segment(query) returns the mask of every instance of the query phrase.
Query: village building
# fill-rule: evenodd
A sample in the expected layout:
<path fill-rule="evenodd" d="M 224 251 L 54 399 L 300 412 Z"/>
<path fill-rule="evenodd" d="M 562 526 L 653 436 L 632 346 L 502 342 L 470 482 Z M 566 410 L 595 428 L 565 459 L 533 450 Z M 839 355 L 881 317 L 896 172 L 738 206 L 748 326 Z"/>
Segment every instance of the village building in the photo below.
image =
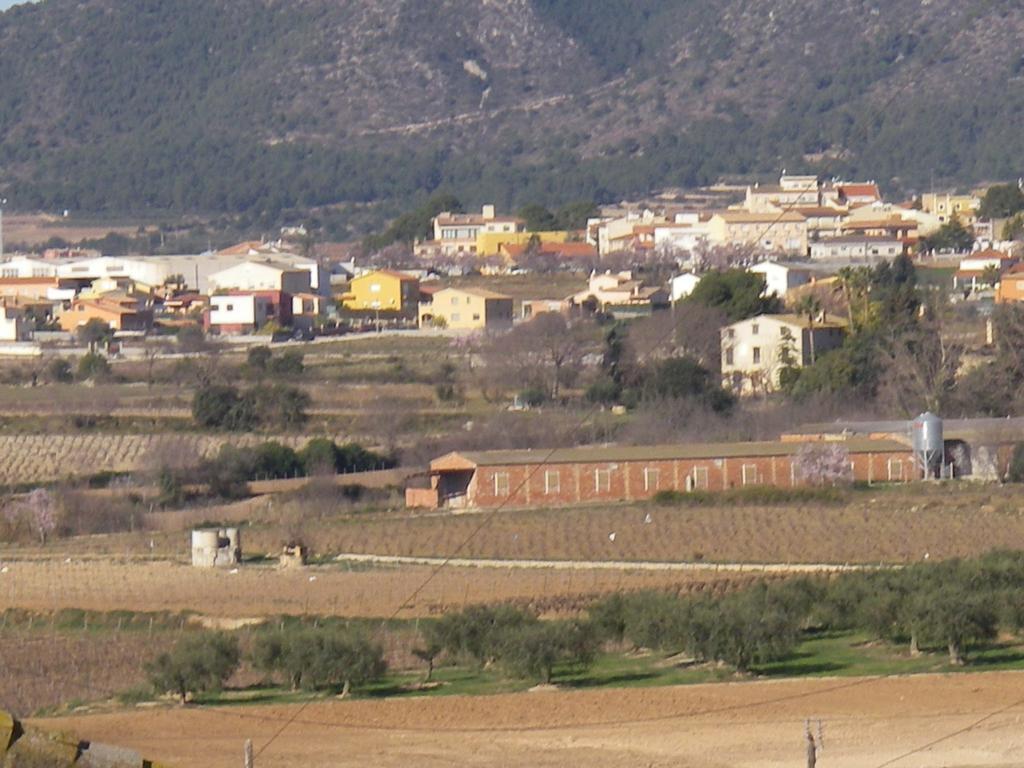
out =
<path fill-rule="evenodd" d="M 476 330 L 499 331 L 511 329 L 513 322 L 513 299 L 509 296 L 481 288 L 462 288 L 448 287 L 427 292 L 422 298 L 420 305 L 418 322 L 420 327 L 441 327 L 453 330 Z"/>
<path fill-rule="evenodd" d="M 695 274 L 691 272 L 686 272 L 673 277 L 669 281 L 669 296 L 672 303 L 679 301 L 689 296 L 694 290 L 701 280 L 701 276 Z"/>
<path fill-rule="evenodd" d="M 549 450 L 516 450 L 452 452 L 431 461 L 425 487 L 409 487 L 406 491 L 406 506 L 417 508 L 459 510 L 507 507 L 556 507 L 574 504 L 624 502 L 648 499 L 660 491 L 711 492 L 751 486 L 798 487 L 806 482 L 797 469 L 795 459 L 805 448 L 804 442 L 772 442 L 681 444 L 651 446 L 599 446 Z M 914 461 L 910 445 L 896 440 L 855 439 L 837 442 L 849 455 L 851 480 L 863 482 L 905 482 L 914 478 Z"/>
<path fill-rule="evenodd" d="M 397 313 L 413 317 L 417 311 L 419 300 L 419 280 L 411 275 L 390 270 L 376 270 L 356 277 L 351 280 L 348 291 L 343 297 L 344 307 L 349 310 Z"/>
<path fill-rule="evenodd" d="M 739 395 L 762 394 L 778 390 L 782 371 L 787 368 L 797 368 L 809 365 L 821 355 L 840 346 L 844 341 L 848 324 L 845 320 L 792 314 L 761 315 L 736 322 L 721 328 L 721 368 L 723 385 Z"/>
<path fill-rule="evenodd" d="M 464 255 L 478 255 L 480 246 L 478 239 L 481 235 L 508 234 L 524 231 L 524 222 L 517 217 L 496 215 L 495 205 L 484 205 L 479 214 L 466 214 L 447 211 L 439 214 L 432 219 L 433 240 L 419 241 L 414 244 L 414 254 L 418 257 L 428 258 L 435 257 L 450 257 Z M 500 244 L 500 238 L 494 245 L 494 254 Z"/>
<path fill-rule="evenodd" d="M 754 247 L 760 251 L 781 253 L 803 257 L 807 255 L 808 241 L 807 219 L 796 211 L 769 212 L 726 211 L 714 214 L 709 221 L 709 242 L 713 245 L 749 248 Z"/>
<path fill-rule="evenodd" d="M 62 331 L 74 332 L 94 318 L 103 321 L 114 331 L 147 331 L 152 328 L 153 318 L 153 310 L 132 296 L 111 294 L 89 299 L 78 298 L 71 302 L 69 307 L 60 313 L 57 319 Z"/>
<path fill-rule="evenodd" d="M 981 203 L 980 197 L 970 194 L 935 193 L 926 193 L 921 196 L 921 209 L 926 212 L 935 215 L 941 223 L 947 223 L 955 218 L 966 227 L 974 224 L 976 219 L 976 213 Z"/>
<path fill-rule="evenodd" d="M 994 289 L 1002 280 L 1001 276 L 1009 271 L 1016 265 L 1018 260 L 1000 251 L 990 249 L 977 252 L 961 260 L 958 269 L 954 274 L 952 286 L 954 290 L 973 291 L 985 289 Z M 1003 301 L 1012 293 L 1014 281 L 1011 277 L 1003 294 Z"/>
<path fill-rule="evenodd" d="M 894 258 L 906 252 L 906 244 L 901 238 L 883 235 L 854 234 L 820 240 L 810 244 L 810 256 L 812 260 L 819 261 L 833 260 L 838 261 L 868 261 Z"/>
<path fill-rule="evenodd" d="M 774 295 L 780 298 L 785 298 L 789 291 L 800 286 L 810 283 L 812 278 L 812 271 L 801 266 L 771 261 L 765 261 L 752 266 L 748 270 L 749 272 L 762 275 L 765 280 L 764 296 Z"/>
<path fill-rule="evenodd" d="M 623 317 L 648 314 L 655 310 L 667 307 L 670 302 L 668 291 L 661 287 L 645 285 L 642 281 L 633 279 L 631 271 L 591 273 L 587 288 L 568 297 L 565 301 L 571 312 L 574 307 L 587 308 L 594 311 L 606 311 L 618 317 Z"/>
<path fill-rule="evenodd" d="M 33 336 L 34 324 L 30 318 L 26 316 L 24 308 L 17 306 L 8 306 L 5 301 L 0 307 L 0 341 L 7 342 L 13 342 L 30 341 Z"/>
<path fill-rule="evenodd" d="M 295 267 L 288 264 L 269 261 L 246 261 L 209 275 L 210 292 L 214 294 L 232 291 L 276 291 L 290 294 L 307 293 L 311 292 L 311 276 L 308 270 Z"/>

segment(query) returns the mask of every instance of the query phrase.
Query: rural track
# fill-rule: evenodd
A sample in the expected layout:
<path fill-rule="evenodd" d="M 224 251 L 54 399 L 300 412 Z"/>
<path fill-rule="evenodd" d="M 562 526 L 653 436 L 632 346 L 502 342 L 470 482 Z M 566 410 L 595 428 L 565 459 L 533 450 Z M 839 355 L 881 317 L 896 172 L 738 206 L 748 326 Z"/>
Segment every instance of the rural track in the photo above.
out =
<path fill-rule="evenodd" d="M 503 559 L 423 557 L 344 553 L 334 556 L 334 561 L 402 565 L 415 565 L 490 568 L 550 569 L 559 570 L 632 570 L 655 571 L 805 573 L 820 573 L 847 572 L 899 567 L 887 565 L 812 563 L 736 563 L 645 561 L 615 561 Z"/>

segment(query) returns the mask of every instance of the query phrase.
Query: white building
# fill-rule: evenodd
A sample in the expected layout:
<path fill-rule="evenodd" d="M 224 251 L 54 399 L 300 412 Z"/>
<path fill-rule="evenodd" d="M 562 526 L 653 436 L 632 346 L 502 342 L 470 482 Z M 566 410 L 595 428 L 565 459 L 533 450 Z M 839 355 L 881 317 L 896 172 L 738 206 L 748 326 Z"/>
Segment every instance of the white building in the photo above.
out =
<path fill-rule="evenodd" d="M 210 300 L 209 319 L 210 328 L 225 333 L 243 333 L 255 331 L 264 326 L 272 315 L 272 303 L 269 297 L 253 294 L 224 295 L 213 295 Z"/>
<path fill-rule="evenodd" d="M 32 258 L 20 254 L 0 263 L 0 278 L 11 279 L 48 278 L 57 276 L 58 262 Z"/>
<path fill-rule="evenodd" d="M 207 294 L 212 288 L 210 281 L 212 275 L 239 264 L 261 261 L 268 261 L 306 270 L 310 276 L 308 289 L 321 293 L 330 291 L 329 280 L 325 270 L 314 260 L 283 252 L 275 253 L 271 256 L 246 253 L 221 252 L 187 255 L 112 257 L 106 256 L 89 259 L 70 260 L 57 264 L 57 277 L 88 281 L 100 278 L 125 278 L 142 285 L 154 287 L 164 285 L 168 280 L 180 278 L 188 288 Z"/>
<path fill-rule="evenodd" d="M 847 321 L 822 317 L 812 321 L 805 315 L 783 314 L 779 315 L 762 315 L 737 322 L 721 328 L 721 365 L 723 385 L 742 395 L 765 393 L 778 390 L 782 370 L 788 367 L 801 367 L 809 364 L 823 353 L 838 347 L 843 343 L 847 327 Z"/>
<path fill-rule="evenodd" d="M 25 315 L 24 311 L 19 307 L 0 306 L 0 341 L 10 342 L 25 341 L 31 340 L 33 335 L 33 324 Z"/>
<path fill-rule="evenodd" d="M 810 246 L 810 255 L 813 260 L 853 260 L 866 261 L 895 258 L 904 252 L 904 244 L 900 239 L 886 236 L 849 235 L 812 242 Z"/>
<path fill-rule="evenodd" d="M 764 277 L 766 285 L 764 295 L 768 296 L 775 295 L 783 299 L 791 289 L 807 284 L 811 281 L 811 271 L 803 267 L 769 261 L 756 264 L 749 268 L 749 272 L 759 274 Z"/>
<path fill-rule="evenodd" d="M 701 277 L 690 272 L 686 272 L 670 279 L 670 300 L 674 303 L 690 295 L 700 281 Z"/>
<path fill-rule="evenodd" d="M 217 272 L 210 275 L 208 280 L 211 293 L 231 290 L 246 291 L 278 291 L 294 294 L 311 292 L 311 274 L 307 269 L 270 261 L 245 261 Z"/>

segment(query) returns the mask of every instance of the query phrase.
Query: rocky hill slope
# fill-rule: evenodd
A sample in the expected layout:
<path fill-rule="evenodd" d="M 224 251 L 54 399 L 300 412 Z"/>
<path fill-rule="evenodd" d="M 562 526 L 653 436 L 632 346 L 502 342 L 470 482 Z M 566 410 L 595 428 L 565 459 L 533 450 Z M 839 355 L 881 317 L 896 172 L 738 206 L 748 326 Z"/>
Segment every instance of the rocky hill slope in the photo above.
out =
<path fill-rule="evenodd" d="M 612 198 L 662 185 L 700 183 L 725 174 L 775 173 L 781 166 L 874 177 L 909 188 L 930 183 L 1016 176 L 1024 153 L 1024 133 L 1017 128 L 1024 109 L 1024 7 L 1014 0 L 587 0 L 177 0 L 46 0 L 0 14 L 0 186 L 15 207 L 68 207 L 92 210 L 262 210 L 403 200 L 443 185 L 470 200 L 492 198 L 503 204 L 585 197 Z"/>

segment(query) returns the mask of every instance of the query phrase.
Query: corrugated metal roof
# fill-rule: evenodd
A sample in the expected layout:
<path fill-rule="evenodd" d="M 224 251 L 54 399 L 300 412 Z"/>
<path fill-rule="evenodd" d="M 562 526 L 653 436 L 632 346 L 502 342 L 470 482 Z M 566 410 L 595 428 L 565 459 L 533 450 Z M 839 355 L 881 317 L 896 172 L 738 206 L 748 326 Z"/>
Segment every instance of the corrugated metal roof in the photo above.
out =
<path fill-rule="evenodd" d="M 435 460 L 458 458 L 477 466 L 523 465 L 543 463 L 548 464 L 593 463 L 624 461 L 652 461 L 698 459 L 749 458 L 793 455 L 799 452 L 806 442 L 763 441 L 763 442 L 684 444 L 646 446 L 589 446 L 555 450 L 541 449 L 455 452 Z M 911 448 L 906 444 L 891 440 L 849 439 L 838 442 L 851 453 L 892 452 L 907 452 Z"/>

